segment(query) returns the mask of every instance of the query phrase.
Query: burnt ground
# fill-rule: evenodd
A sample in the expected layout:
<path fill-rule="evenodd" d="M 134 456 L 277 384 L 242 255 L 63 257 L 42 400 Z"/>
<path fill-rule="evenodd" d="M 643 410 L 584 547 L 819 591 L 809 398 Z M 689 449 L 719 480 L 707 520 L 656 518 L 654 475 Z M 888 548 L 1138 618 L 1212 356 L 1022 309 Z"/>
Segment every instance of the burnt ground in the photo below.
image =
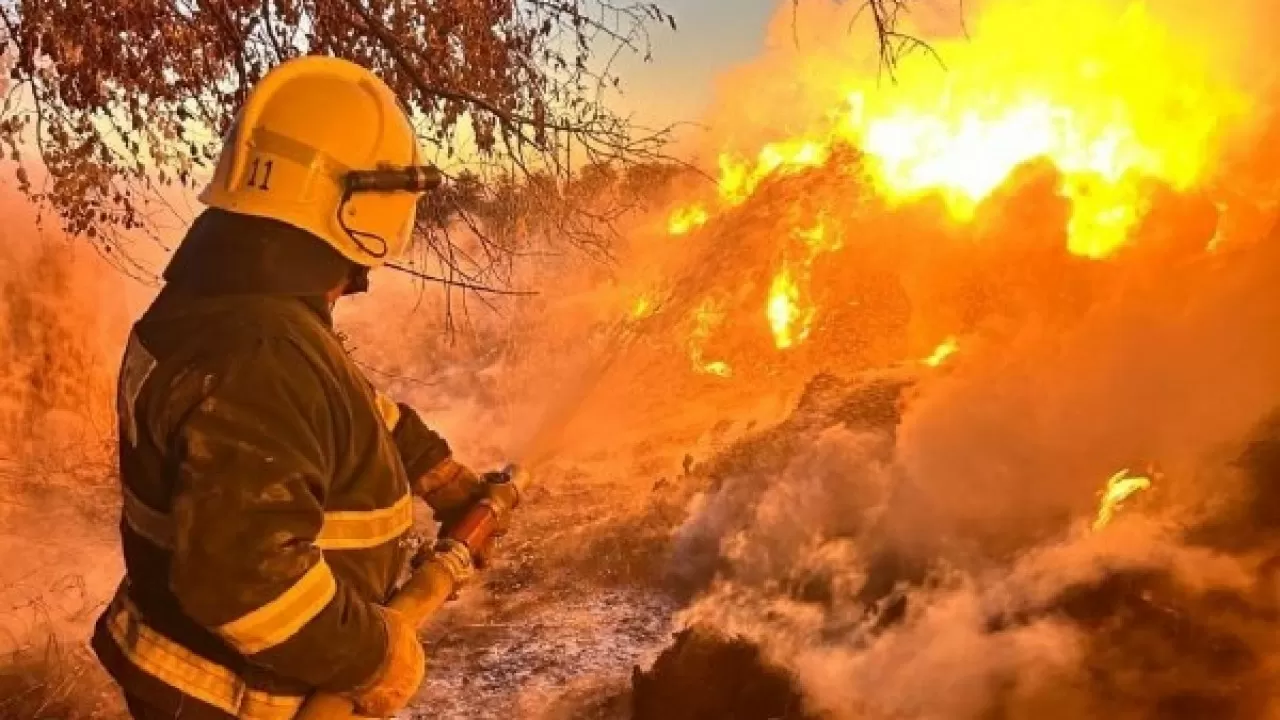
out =
<path fill-rule="evenodd" d="M 416 718 L 626 718 L 632 667 L 648 663 L 669 640 L 675 597 L 660 588 L 666 528 L 659 517 L 640 513 L 618 515 L 616 484 L 563 474 L 544 478 L 519 514 L 514 530 L 503 542 L 494 566 L 478 577 L 425 633 L 430 661 L 429 680 L 418 700 Z"/>

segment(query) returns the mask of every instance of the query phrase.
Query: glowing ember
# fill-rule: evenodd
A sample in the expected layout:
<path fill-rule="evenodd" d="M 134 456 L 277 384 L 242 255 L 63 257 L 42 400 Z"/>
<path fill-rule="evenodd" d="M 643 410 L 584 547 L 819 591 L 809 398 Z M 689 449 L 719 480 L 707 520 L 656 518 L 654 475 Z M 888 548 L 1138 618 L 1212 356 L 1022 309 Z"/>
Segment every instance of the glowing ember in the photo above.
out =
<path fill-rule="evenodd" d="M 958 350 L 958 340 L 953 336 L 943 341 L 922 363 L 930 367 L 939 367 L 952 355 Z"/>
<path fill-rule="evenodd" d="M 709 340 L 713 332 L 724 320 L 724 311 L 717 302 L 706 298 L 693 312 L 693 328 L 690 334 L 689 347 L 690 357 L 695 371 L 723 378 L 731 378 L 732 370 L 728 363 L 722 360 L 707 360 L 704 356 L 704 346 Z"/>
<path fill-rule="evenodd" d="M 1092 526 L 1094 531 L 1100 530 L 1108 525 L 1125 500 L 1139 492 L 1149 489 L 1151 485 L 1150 478 L 1142 476 L 1130 476 L 1127 468 L 1113 475 L 1107 482 L 1102 495 L 1097 516 Z"/>
<path fill-rule="evenodd" d="M 709 218 L 707 211 L 700 204 L 678 209 L 673 213 L 668 222 L 668 232 L 672 235 L 678 236 L 687 234 L 696 229 L 706 224 Z"/>
<path fill-rule="evenodd" d="M 732 371 L 728 364 L 723 361 L 713 361 L 704 363 L 699 366 L 702 371 L 708 374 L 724 378 L 728 378 L 732 376 Z"/>
<path fill-rule="evenodd" d="M 642 319 L 648 317 L 655 311 L 656 307 L 655 302 L 647 295 L 637 299 L 633 305 L 630 314 L 633 319 Z"/>

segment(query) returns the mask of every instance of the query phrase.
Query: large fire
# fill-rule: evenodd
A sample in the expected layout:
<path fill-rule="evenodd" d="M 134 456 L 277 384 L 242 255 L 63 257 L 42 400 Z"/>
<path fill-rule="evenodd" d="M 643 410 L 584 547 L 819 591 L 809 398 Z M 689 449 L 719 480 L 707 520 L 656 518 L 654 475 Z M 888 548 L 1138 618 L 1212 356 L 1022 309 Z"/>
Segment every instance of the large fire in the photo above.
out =
<path fill-rule="evenodd" d="M 1206 179 L 1226 121 L 1247 109 L 1243 94 L 1214 76 L 1196 47 L 1171 36 L 1139 1 L 1129 2 L 1118 16 L 1112 4 L 1091 0 L 1041 0 L 999 3 L 977 18 L 972 42 L 949 42 L 936 48 L 950 69 L 943 73 L 919 60 L 903 66 L 896 88 L 854 88 L 842 133 L 874 157 L 876 182 L 890 197 L 907 197 L 935 190 L 942 193 L 956 218 L 965 219 L 1020 163 L 1047 157 L 1064 174 L 1062 190 L 1074 206 L 1069 235 L 1072 253 L 1103 258 L 1120 246 L 1143 213 L 1141 181 L 1154 178 L 1183 191 Z"/>
<path fill-rule="evenodd" d="M 1141 0 L 1125 4 L 1100 0 L 993 0 L 971 21 L 969 38 L 932 43 L 933 52 L 908 55 L 894 70 L 893 81 L 850 68 L 847 74 L 830 70 L 818 80 L 837 99 L 816 130 L 771 141 L 752 154 L 720 153 L 718 195 L 676 209 L 669 220 L 671 234 L 687 235 L 746 204 L 769 180 L 855 159 L 870 188 L 890 207 L 937 197 L 954 223 L 972 222 L 983 202 L 1029 162 L 1047 162 L 1057 169 L 1058 194 L 1071 204 L 1065 233 L 1069 252 L 1082 258 L 1106 259 L 1125 245 L 1147 214 L 1154 184 L 1180 192 L 1210 190 L 1229 128 L 1252 110 L 1249 96 L 1220 74 L 1195 44 L 1165 28 Z M 841 248 L 822 236 L 822 217 L 798 218 L 792 237 L 779 237 L 780 261 L 773 269 L 763 310 L 776 347 L 787 350 L 804 342 L 824 309 L 814 304 L 811 267 L 817 255 Z"/>

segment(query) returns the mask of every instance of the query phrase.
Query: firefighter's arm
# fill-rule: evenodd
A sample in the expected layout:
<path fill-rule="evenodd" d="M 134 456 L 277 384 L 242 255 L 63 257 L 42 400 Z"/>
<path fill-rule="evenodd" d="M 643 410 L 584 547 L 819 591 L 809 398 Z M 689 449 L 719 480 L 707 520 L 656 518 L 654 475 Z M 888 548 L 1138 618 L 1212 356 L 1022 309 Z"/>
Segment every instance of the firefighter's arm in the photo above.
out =
<path fill-rule="evenodd" d="M 316 541 L 324 520 L 323 502 L 333 466 L 333 422 L 327 393 L 317 374 L 296 348 L 283 341 L 261 340 L 200 380 L 203 399 L 185 416 L 173 435 L 180 462 L 173 506 L 176 534 L 171 576 L 172 589 L 186 614 L 223 638 L 254 663 L 313 687 L 338 692 L 351 692 L 375 677 L 388 654 L 388 630 L 380 611 L 335 577 Z"/>
<path fill-rule="evenodd" d="M 393 436 L 415 493 L 431 506 L 439 522 L 448 529 L 485 493 L 484 483 L 476 473 L 453 459 L 449 444 L 438 434 L 429 428 L 413 408 L 402 403 L 397 406 L 398 418 L 393 431 Z"/>

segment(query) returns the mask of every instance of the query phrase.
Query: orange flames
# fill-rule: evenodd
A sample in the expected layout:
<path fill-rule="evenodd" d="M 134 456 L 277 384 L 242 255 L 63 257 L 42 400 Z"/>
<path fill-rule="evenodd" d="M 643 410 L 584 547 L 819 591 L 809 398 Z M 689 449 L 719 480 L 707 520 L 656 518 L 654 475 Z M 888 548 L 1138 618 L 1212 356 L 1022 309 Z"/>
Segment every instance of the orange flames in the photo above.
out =
<path fill-rule="evenodd" d="M 815 259 L 822 253 L 837 250 L 842 246 L 838 238 L 830 238 L 825 224 L 821 221 L 813 227 L 797 231 L 794 238 L 803 244 L 801 252 L 805 258 L 799 263 L 791 263 L 784 260 L 782 267 L 772 280 L 766 306 L 766 311 L 776 348 L 787 349 L 804 340 L 810 331 L 818 309 L 809 298 L 810 269 Z"/>
<path fill-rule="evenodd" d="M 1058 170 L 1058 193 L 1072 204 L 1067 233 L 1069 252 L 1086 258 L 1103 259 L 1122 248 L 1144 217 L 1152 183 L 1180 191 L 1208 188 L 1228 130 L 1252 109 L 1247 95 L 1218 74 L 1194 41 L 1173 34 L 1151 14 L 1142 0 L 1132 0 L 1121 8 L 1107 0 L 992 0 L 971 23 L 969 38 L 933 43 L 937 56 L 917 52 L 896 67 L 894 82 L 854 71 L 829 70 L 818 80 L 835 100 L 817 130 L 767 143 L 753 154 L 720 153 L 717 197 L 673 212 L 668 225 L 672 235 L 682 235 L 748 202 L 767 180 L 861 157 L 855 169 L 890 207 L 931 195 L 940 198 L 954 222 L 970 222 L 983 202 L 1026 162 L 1047 162 Z M 763 311 L 777 348 L 790 349 L 805 341 L 822 310 L 815 302 L 810 270 L 816 256 L 840 249 L 840 242 L 829 242 L 820 218 L 815 225 L 781 239 L 781 259 L 769 283 Z M 924 361 L 939 365 L 955 350 L 954 342 Z M 840 147 L 857 149 L 862 153 L 835 152 Z"/>
<path fill-rule="evenodd" d="M 668 232 L 675 236 L 685 235 L 706 223 L 710 217 L 707 212 L 700 204 L 680 209 L 674 212 L 668 222 Z"/>
<path fill-rule="evenodd" d="M 802 308 L 800 301 L 800 290 L 792 276 L 789 268 L 784 266 L 774 278 L 770 288 L 766 309 L 766 313 L 776 346 L 780 349 L 790 348 L 807 337 L 814 313 L 813 307 Z"/>
<path fill-rule="evenodd" d="M 630 311 L 630 317 L 634 320 L 641 320 L 647 318 L 655 311 L 656 307 L 653 299 L 647 295 L 643 295 L 635 300 Z"/>
<path fill-rule="evenodd" d="M 761 182 L 776 172 L 786 173 L 823 165 L 827 160 L 830 144 L 811 140 L 789 140 L 765 145 L 760 151 L 754 163 L 725 154 L 720 155 L 719 163 L 721 172 L 718 187 L 721 200 L 730 206 L 744 203 L 755 191 Z"/>
<path fill-rule="evenodd" d="M 1073 254 L 1102 258 L 1121 246 L 1144 212 L 1141 183 L 1144 178 L 1159 179 L 1176 190 L 1186 190 L 1207 178 L 1226 122 L 1246 110 L 1245 96 L 1212 75 L 1209 63 L 1193 45 L 1174 37 L 1151 16 L 1143 2 L 1130 2 L 1118 16 L 1111 4 L 1094 0 L 1009 1 L 997 4 L 977 19 L 972 42 L 945 43 L 936 48 L 951 70 L 943 73 L 921 61 L 902 68 L 899 84 L 887 92 L 870 86 L 852 89 L 843 134 L 873 157 L 875 182 L 889 198 L 900 199 L 931 191 L 941 192 L 956 219 L 965 219 L 1020 163 L 1047 157 L 1063 174 L 1061 192 L 1074 203 L 1068 243 Z"/>

